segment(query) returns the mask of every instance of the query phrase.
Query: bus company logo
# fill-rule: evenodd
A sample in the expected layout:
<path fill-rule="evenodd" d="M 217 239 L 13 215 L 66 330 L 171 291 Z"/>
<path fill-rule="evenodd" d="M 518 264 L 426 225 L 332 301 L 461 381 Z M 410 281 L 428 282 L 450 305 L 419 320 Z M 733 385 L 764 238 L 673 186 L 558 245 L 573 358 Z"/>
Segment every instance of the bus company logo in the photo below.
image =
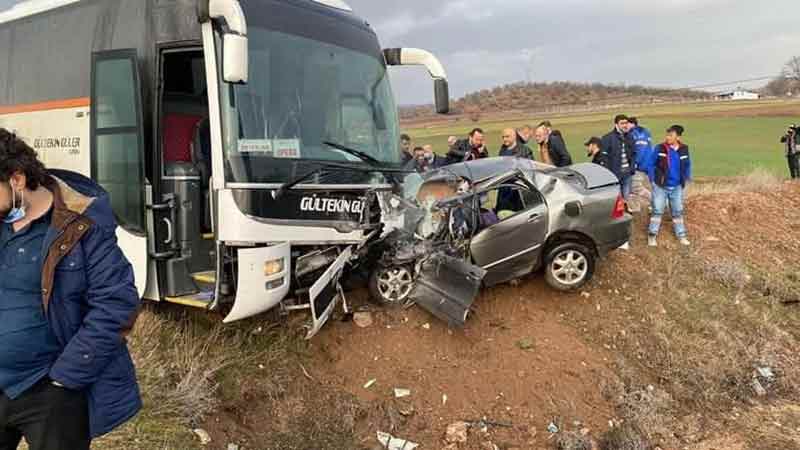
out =
<path fill-rule="evenodd" d="M 65 151 L 69 154 L 80 154 L 81 138 L 79 137 L 55 137 L 53 138 L 38 138 L 34 139 L 33 146 L 35 150 L 61 150 Z"/>
<path fill-rule="evenodd" d="M 308 197 L 302 197 L 300 204 L 300 208 L 302 212 L 332 213 L 361 214 L 364 209 L 364 202 L 359 200 L 353 200 L 330 198 Z"/>

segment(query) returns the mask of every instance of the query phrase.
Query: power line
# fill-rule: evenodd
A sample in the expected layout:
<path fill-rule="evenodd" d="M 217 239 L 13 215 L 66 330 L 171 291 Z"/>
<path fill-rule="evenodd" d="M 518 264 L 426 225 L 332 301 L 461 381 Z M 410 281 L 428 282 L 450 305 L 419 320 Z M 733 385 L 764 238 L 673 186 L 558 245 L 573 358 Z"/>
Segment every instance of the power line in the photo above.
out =
<path fill-rule="evenodd" d="M 689 86 L 681 89 L 690 90 L 703 89 L 715 87 L 719 87 L 743 83 L 771 80 L 776 77 L 772 74 L 771 76 L 767 76 L 745 79 L 727 82 L 716 83 L 710 84 Z"/>

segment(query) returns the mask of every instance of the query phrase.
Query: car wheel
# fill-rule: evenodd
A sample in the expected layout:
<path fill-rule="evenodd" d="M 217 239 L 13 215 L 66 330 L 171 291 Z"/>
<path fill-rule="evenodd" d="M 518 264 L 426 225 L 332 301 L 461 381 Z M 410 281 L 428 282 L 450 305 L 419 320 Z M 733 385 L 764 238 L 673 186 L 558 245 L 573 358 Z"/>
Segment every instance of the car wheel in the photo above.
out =
<path fill-rule="evenodd" d="M 546 280 L 550 286 L 559 291 L 570 291 L 578 289 L 585 285 L 592 277 L 595 266 L 595 254 L 585 246 L 581 244 L 572 242 L 558 245 L 548 253 L 545 268 L 545 274 Z"/>
<path fill-rule="evenodd" d="M 379 304 L 388 305 L 401 305 L 405 304 L 414 286 L 414 279 L 411 270 L 404 266 L 399 266 L 395 267 L 381 267 L 373 271 L 370 276 L 368 285 L 371 299 Z"/>

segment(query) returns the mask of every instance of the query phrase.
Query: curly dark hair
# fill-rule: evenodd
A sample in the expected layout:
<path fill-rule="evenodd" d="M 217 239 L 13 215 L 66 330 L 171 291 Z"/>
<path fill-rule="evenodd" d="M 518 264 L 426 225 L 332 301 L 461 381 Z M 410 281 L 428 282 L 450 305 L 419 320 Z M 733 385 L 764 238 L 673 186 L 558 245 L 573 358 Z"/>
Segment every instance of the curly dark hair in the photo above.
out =
<path fill-rule="evenodd" d="M 42 186 L 47 187 L 51 185 L 51 179 L 42 163 L 38 158 L 36 152 L 21 139 L 17 137 L 14 133 L 4 128 L 0 128 L 0 182 L 7 182 L 15 173 L 20 172 L 26 176 L 26 187 L 31 190 L 35 190 Z"/>

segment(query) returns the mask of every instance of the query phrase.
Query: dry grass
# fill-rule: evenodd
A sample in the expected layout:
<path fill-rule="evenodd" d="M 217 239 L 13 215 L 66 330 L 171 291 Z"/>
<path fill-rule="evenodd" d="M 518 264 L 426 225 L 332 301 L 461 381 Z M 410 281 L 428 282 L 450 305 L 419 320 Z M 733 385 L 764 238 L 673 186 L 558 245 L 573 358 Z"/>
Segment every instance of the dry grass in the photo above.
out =
<path fill-rule="evenodd" d="M 145 406 L 138 416 L 119 430 L 97 442 L 96 449 L 189 449 L 198 447 L 197 440 L 190 431 L 218 407 L 220 402 L 219 387 L 225 372 L 252 365 L 256 358 L 262 363 L 276 363 L 286 356 L 286 344 L 279 341 L 272 345 L 253 345 L 252 336 L 245 330 L 210 322 L 189 313 L 170 314 L 161 310 L 159 314 L 146 310 L 141 315 L 133 332 L 129 338 L 129 345 L 136 367 Z"/>
<path fill-rule="evenodd" d="M 678 252 L 673 249 L 635 252 L 635 261 L 626 261 L 626 265 L 647 267 L 646 274 L 636 271 L 625 273 L 617 284 L 641 287 L 629 304 L 620 304 L 614 327 L 626 328 L 628 339 L 611 341 L 621 348 L 620 361 L 616 365 L 620 385 L 606 385 L 607 397 L 615 402 L 618 419 L 635 427 L 649 443 L 665 448 L 679 448 L 716 437 L 718 433 L 732 433 L 730 417 L 761 403 L 785 400 L 796 402 L 800 395 L 800 326 L 799 305 L 785 305 L 784 301 L 797 299 L 800 283 L 797 267 L 787 267 L 781 273 L 769 272 L 746 260 L 725 259 L 699 249 Z M 785 429 L 767 438 L 765 430 L 754 430 L 751 422 L 757 423 L 757 416 L 734 427 L 747 440 L 759 441 L 754 435 L 764 436 L 759 442 L 777 442 L 772 446 L 762 448 L 780 448 L 780 443 L 788 440 Z M 606 436 L 609 449 L 642 447 L 625 447 L 622 441 L 638 437 L 625 430 L 612 430 L 613 435 Z M 771 380 L 757 375 L 757 368 L 769 368 L 776 374 Z M 754 388 L 755 378 L 767 392 L 765 396 L 759 396 Z"/>
<path fill-rule="evenodd" d="M 601 450 L 651 450 L 653 447 L 647 439 L 639 426 L 632 422 L 627 422 L 609 429 L 604 435 L 600 443 Z"/>
<path fill-rule="evenodd" d="M 740 177 L 715 179 L 709 181 L 705 180 L 700 180 L 690 186 L 687 192 L 687 197 L 702 196 L 742 192 L 765 192 L 773 190 L 781 186 L 785 181 L 774 173 L 764 168 L 760 167 L 756 168 L 746 175 Z"/>
<path fill-rule="evenodd" d="M 566 432 L 562 433 L 559 433 L 555 441 L 555 450 L 596 450 L 595 444 L 590 437 L 584 435 L 578 432 Z"/>

